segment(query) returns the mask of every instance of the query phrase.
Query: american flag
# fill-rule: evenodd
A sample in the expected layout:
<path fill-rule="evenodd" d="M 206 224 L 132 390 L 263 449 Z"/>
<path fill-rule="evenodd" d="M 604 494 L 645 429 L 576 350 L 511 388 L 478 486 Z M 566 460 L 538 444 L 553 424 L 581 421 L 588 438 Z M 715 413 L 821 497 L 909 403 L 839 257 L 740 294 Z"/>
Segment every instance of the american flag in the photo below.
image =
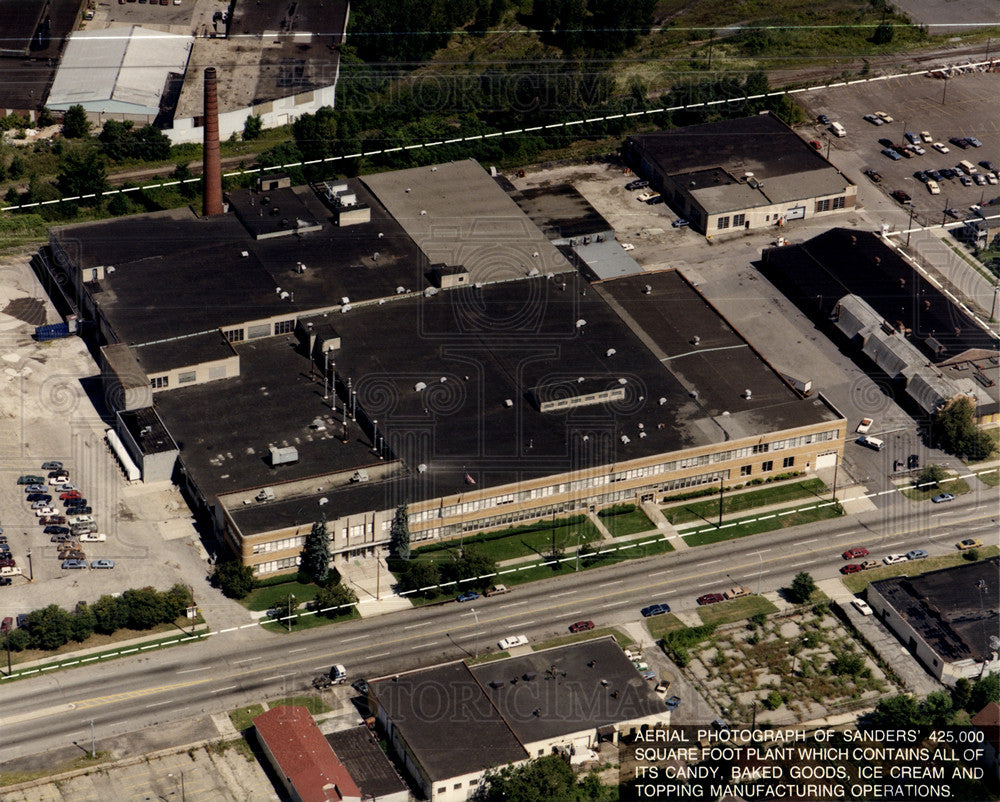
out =
<path fill-rule="evenodd" d="M 466 484 L 470 485 L 474 485 L 477 483 L 476 482 L 471 476 L 468 472 L 466 472 L 464 477 Z"/>

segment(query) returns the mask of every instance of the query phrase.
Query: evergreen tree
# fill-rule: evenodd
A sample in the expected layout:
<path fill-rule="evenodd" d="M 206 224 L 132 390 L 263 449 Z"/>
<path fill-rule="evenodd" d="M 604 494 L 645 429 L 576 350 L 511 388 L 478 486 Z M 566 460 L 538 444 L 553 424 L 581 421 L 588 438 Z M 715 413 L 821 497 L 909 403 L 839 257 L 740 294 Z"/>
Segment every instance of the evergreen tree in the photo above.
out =
<path fill-rule="evenodd" d="M 408 525 L 408 519 L 407 504 L 402 504 L 397 507 L 392 524 L 390 533 L 391 543 L 390 547 L 393 554 L 402 559 L 410 559 L 410 535 Z"/>
<path fill-rule="evenodd" d="M 318 584 L 324 584 L 329 576 L 330 550 L 329 538 L 324 517 L 321 521 L 314 524 L 301 552 L 300 571 L 307 575 L 310 579 Z"/>
<path fill-rule="evenodd" d="M 70 107 L 66 112 L 63 119 L 63 136 L 68 139 L 84 138 L 88 136 L 90 131 L 90 124 L 85 110 L 82 105 L 77 104 Z"/>
<path fill-rule="evenodd" d="M 237 599 L 242 599 L 254 588 L 255 582 L 252 568 L 243 564 L 235 558 L 218 564 L 211 578 L 212 585 L 220 589 L 226 597 Z"/>

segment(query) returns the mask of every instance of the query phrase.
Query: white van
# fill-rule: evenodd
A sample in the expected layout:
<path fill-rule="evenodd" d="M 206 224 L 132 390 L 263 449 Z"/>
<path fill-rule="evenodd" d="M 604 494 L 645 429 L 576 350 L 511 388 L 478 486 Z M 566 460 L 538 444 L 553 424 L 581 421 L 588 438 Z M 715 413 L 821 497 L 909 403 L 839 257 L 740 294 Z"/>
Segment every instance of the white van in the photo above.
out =
<path fill-rule="evenodd" d="M 840 138 L 845 137 L 847 134 L 846 130 L 841 123 L 837 122 L 833 122 L 830 127 L 830 129 L 834 134 L 836 136 Z"/>
<path fill-rule="evenodd" d="M 858 438 L 856 442 L 861 445 L 863 445 L 880 452 L 884 446 L 884 442 L 877 438 L 864 435 Z"/>
<path fill-rule="evenodd" d="M 963 160 L 959 162 L 958 167 L 964 172 L 968 175 L 972 175 L 977 172 L 977 167 L 968 160 Z"/>

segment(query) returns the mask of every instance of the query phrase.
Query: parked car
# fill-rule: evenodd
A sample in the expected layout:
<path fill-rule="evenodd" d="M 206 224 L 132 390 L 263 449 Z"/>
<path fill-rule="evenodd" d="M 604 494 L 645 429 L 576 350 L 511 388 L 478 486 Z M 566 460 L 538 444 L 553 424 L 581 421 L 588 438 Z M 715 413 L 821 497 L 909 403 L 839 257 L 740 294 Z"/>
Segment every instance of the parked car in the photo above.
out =
<path fill-rule="evenodd" d="M 503 639 L 498 642 L 498 647 L 502 650 L 508 650 L 520 646 L 527 645 L 529 641 L 527 637 L 523 635 L 516 635 Z"/>
<path fill-rule="evenodd" d="M 996 172 L 990 172 L 985 175 L 985 177 L 988 183 L 992 185 L 997 185 L 1000 181 L 1000 176 L 998 176 Z"/>
<path fill-rule="evenodd" d="M 67 501 L 81 498 L 81 495 L 79 491 L 73 490 L 75 491 L 67 491 L 60 494 L 60 500 Z"/>
<path fill-rule="evenodd" d="M 973 182 L 971 178 L 966 175 L 962 175 L 959 179 L 962 185 L 967 187 L 971 186 Z"/>
<path fill-rule="evenodd" d="M 921 131 L 920 134 L 922 140 L 926 143 L 930 143 L 933 141 L 933 137 L 929 131 Z"/>
<path fill-rule="evenodd" d="M 93 569 L 113 569 L 115 565 L 114 561 L 109 559 L 100 559 L 91 562 L 89 566 Z"/>
<path fill-rule="evenodd" d="M 962 149 L 966 149 L 970 146 L 964 137 L 952 137 L 948 139 L 950 143 Z"/>
<path fill-rule="evenodd" d="M 921 140 L 919 134 L 915 132 L 906 132 L 904 135 L 905 139 L 911 144 L 915 145 L 920 143 Z"/>
<path fill-rule="evenodd" d="M 665 700 L 665 705 L 669 711 L 673 711 L 678 707 L 681 702 L 681 698 L 675 695 Z"/>
<path fill-rule="evenodd" d="M 70 525 L 95 523 L 94 519 L 90 514 L 80 514 L 71 516 L 67 519 Z"/>
<path fill-rule="evenodd" d="M 728 600 L 740 598 L 752 595 L 752 592 L 750 588 L 746 586 L 735 586 L 723 592 L 724 598 Z"/>
<path fill-rule="evenodd" d="M 882 146 L 888 148 L 897 148 L 892 139 L 887 137 L 883 137 L 878 140 L 878 143 Z"/>
<path fill-rule="evenodd" d="M 652 191 L 648 191 L 640 194 L 641 195 L 636 196 L 636 200 L 644 203 L 657 196 L 657 193 Z"/>
<path fill-rule="evenodd" d="M 690 225 L 689 221 L 683 218 L 679 218 L 674 220 L 671 225 L 676 228 L 681 227 L 686 227 Z"/>
<path fill-rule="evenodd" d="M 46 484 L 33 484 L 24 486 L 24 492 L 27 494 L 39 492 L 48 492 L 49 488 Z"/>
<path fill-rule="evenodd" d="M 81 559 L 67 559 L 62 562 L 61 567 L 63 569 L 85 569 L 89 566 L 86 561 Z"/>
<path fill-rule="evenodd" d="M 882 148 L 881 153 L 889 158 L 894 161 L 902 158 L 898 152 L 891 148 Z"/>
<path fill-rule="evenodd" d="M 882 119 L 884 123 L 892 123 L 895 119 L 884 111 L 876 111 L 875 114 L 878 118 Z"/>
<path fill-rule="evenodd" d="M 965 143 L 969 146 L 976 148 L 982 147 L 982 142 L 974 137 L 970 136 L 965 138 Z"/>
<path fill-rule="evenodd" d="M 64 507 L 68 510 L 75 508 L 88 506 L 88 502 L 87 499 L 81 497 L 77 498 L 68 499 L 64 501 Z"/>
<path fill-rule="evenodd" d="M 80 533 L 79 538 L 80 542 L 105 542 L 107 538 L 106 534 L 95 532 L 87 532 L 83 533 Z"/>
<path fill-rule="evenodd" d="M 50 515 L 40 518 L 39 523 L 44 526 L 53 525 L 61 525 L 66 523 L 66 518 L 62 515 L 54 514 L 56 515 Z"/>
<path fill-rule="evenodd" d="M 631 191 L 648 187 L 649 183 L 647 180 L 642 179 L 638 179 L 626 184 L 625 189 Z"/>
<path fill-rule="evenodd" d="M 976 185 L 984 186 L 988 183 L 985 175 L 976 173 L 972 178 Z"/>
<path fill-rule="evenodd" d="M 931 179 L 926 182 L 926 186 L 929 193 L 933 195 L 937 195 L 941 193 L 940 186 L 937 181 Z"/>
<path fill-rule="evenodd" d="M 12 579 L 7 576 L 0 576 L 0 586 L 8 586 L 12 584 Z"/>
<path fill-rule="evenodd" d="M 877 184 L 881 182 L 882 178 L 880 174 L 875 170 L 869 168 L 869 169 L 864 170 L 864 174 L 872 181 Z"/>
<path fill-rule="evenodd" d="M 936 142 L 931 145 L 934 149 L 941 153 L 946 154 L 950 152 L 950 150 L 947 146 L 940 142 Z"/>
<path fill-rule="evenodd" d="M 876 126 L 880 126 L 884 124 L 884 120 L 872 114 L 867 114 L 863 116 L 864 121 L 865 120 Z"/>
<path fill-rule="evenodd" d="M 37 492 L 28 494 L 25 496 L 26 501 L 34 503 L 40 503 L 40 506 L 48 503 L 52 501 L 52 496 L 44 493 Z"/>
<path fill-rule="evenodd" d="M 981 541 L 977 539 L 967 538 L 969 539 L 964 539 L 957 543 L 956 546 L 959 550 L 965 550 L 977 548 L 981 548 L 983 545 Z"/>
<path fill-rule="evenodd" d="M 42 506 L 32 508 L 36 516 L 40 518 L 57 514 L 56 509 L 50 506 L 45 505 L 43 502 L 38 502 L 44 505 Z"/>
<path fill-rule="evenodd" d="M 891 193 L 892 197 L 901 203 L 905 204 L 911 202 L 911 196 L 903 190 L 896 190 Z"/>
<path fill-rule="evenodd" d="M 862 599 L 855 598 L 850 602 L 860 614 L 864 616 L 869 616 L 873 614 L 872 608 Z"/>
<path fill-rule="evenodd" d="M 719 593 L 708 593 L 698 597 L 697 602 L 700 605 L 707 605 L 720 602 L 724 600 L 723 594 Z"/>
<path fill-rule="evenodd" d="M 63 463 L 58 461 L 46 461 L 41 466 L 42 471 L 61 471 L 63 468 Z"/>
<path fill-rule="evenodd" d="M 926 558 L 928 555 L 927 551 L 920 549 L 915 549 L 906 553 L 907 560 L 914 560 Z"/>
<path fill-rule="evenodd" d="M 887 565 L 892 565 L 894 564 L 903 563 L 907 561 L 906 555 L 900 554 L 890 554 L 883 558 L 883 562 Z"/>
<path fill-rule="evenodd" d="M 830 124 L 831 120 L 828 116 L 824 114 L 820 114 L 817 119 L 820 124 L 825 126 Z"/>
<path fill-rule="evenodd" d="M 67 483 L 63 483 L 65 484 L 57 485 L 54 489 L 54 491 L 57 492 L 77 491 L 78 489 L 75 485 Z"/>
<path fill-rule="evenodd" d="M 879 564 L 877 560 L 866 560 L 860 564 L 862 570 L 870 570 L 879 567 Z"/>
<path fill-rule="evenodd" d="M 863 570 L 861 566 L 857 564 L 852 563 L 843 566 L 840 570 L 842 574 L 849 575 Z"/>
<path fill-rule="evenodd" d="M 466 591 L 458 596 L 456 600 L 459 602 L 465 602 L 472 601 L 479 598 L 479 594 L 475 592 L 471 591 Z"/>
<path fill-rule="evenodd" d="M 822 149 L 822 146 L 820 142 L 816 140 L 810 140 L 809 143 L 814 149 L 818 151 Z"/>
<path fill-rule="evenodd" d="M 18 478 L 17 483 L 19 485 L 24 485 L 45 484 L 45 478 L 34 475 L 23 475 Z"/>
<path fill-rule="evenodd" d="M 926 174 L 930 180 L 939 181 L 943 179 L 942 174 L 938 170 L 932 169 L 926 172 Z"/>
<path fill-rule="evenodd" d="M 68 475 L 60 474 L 61 475 L 51 476 L 48 480 L 48 485 L 59 485 L 65 483 L 69 481 Z"/>
<path fill-rule="evenodd" d="M 67 542 L 71 539 L 71 535 L 67 532 L 65 533 L 56 533 L 52 534 L 50 538 L 50 542 L 55 543 L 63 543 Z"/>
<path fill-rule="evenodd" d="M 842 556 L 845 560 L 854 559 L 867 556 L 869 555 L 869 551 L 863 547 L 854 547 L 845 551 Z"/>
<path fill-rule="evenodd" d="M 589 620 L 585 621 L 579 621 L 569 626 L 569 632 L 576 633 L 591 630 L 595 628 L 594 622 Z"/>
<path fill-rule="evenodd" d="M 66 526 L 50 525 L 46 525 L 43 531 L 44 534 L 55 535 L 69 535 L 69 530 Z"/>
<path fill-rule="evenodd" d="M 957 497 L 953 494 L 949 493 L 943 493 L 935 496 L 931 499 L 932 503 L 941 503 L 953 501 Z"/>
<path fill-rule="evenodd" d="M 660 603 L 647 606 L 641 610 L 641 615 L 644 617 L 650 617 L 671 612 L 670 611 L 670 606 L 665 603 Z"/>
<path fill-rule="evenodd" d="M 953 208 L 949 208 L 944 211 L 947 215 L 955 219 L 962 219 L 963 216 L 962 212 L 957 209 Z"/>
<path fill-rule="evenodd" d="M 632 243 L 624 242 L 620 244 L 623 250 L 627 252 L 634 250 L 635 246 Z"/>

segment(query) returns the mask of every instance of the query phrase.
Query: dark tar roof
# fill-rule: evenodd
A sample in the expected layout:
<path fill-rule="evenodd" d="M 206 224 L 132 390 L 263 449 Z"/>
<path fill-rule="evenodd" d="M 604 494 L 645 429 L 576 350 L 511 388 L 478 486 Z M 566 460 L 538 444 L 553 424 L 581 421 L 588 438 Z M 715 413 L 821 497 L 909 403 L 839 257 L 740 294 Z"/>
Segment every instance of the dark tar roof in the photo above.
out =
<path fill-rule="evenodd" d="M 335 317 L 342 344 L 334 359 L 340 382 L 351 376 L 359 410 L 379 421 L 378 428 L 404 464 L 390 478 L 323 489 L 331 509 L 350 514 L 464 492 L 467 472 L 480 489 L 600 465 L 838 419 L 819 399 L 800 399 L 679 274 L 670 271 L 595 285 L 600 293 L 572 274 L 444 291 L 436 295 L 356 308 Z M 244 536 L 295 523 L 302 497 L 230 509 Z M 540 387 L 546 398 L 575 395 L 581 377 L 589 391 L 625 388 L 625 399 L 555 412 L 539 412 L 534 397 Z M 252 459 L 242 487 L 267 484 L 268 471 Z M 222 381 L 198 390 L 223 396 L 212 408 L 229 409 L 231 396 Z M 249 405 L 239 412 L 248 428 L 272 412 Z M 259 426 L 279 437 L 277 422 L 262 419 Z M 241 366 L 248 388 L 266 380 L 249 378 L 245 361 Z M 686 342 L 695 330 L 703 337 L 699 348 Z M 278 396 L 283 382 L 269 379 L 265 384 Z M 635 334 L 628 326 L 647 326 L 650 333 Z M 336 447 L 324 457 L 340 465 Z M 740 397 L 746 388 L 753 388 L 752 401 Z M 351 438 L 366 439 L 355 426 Z M 627 316 L 624 324 L 611 306 Z M 173 405 L 173 391 L 162 398 Z"/>
<path fill-rule="evenodd" d="M 361 726 L 326 734 L 326 739 L 360 789 L 364 798 L 378 798 L 399 792 L 405 792 L 407 787 L 379 746 L 372 733 L 365 727 Z"/>
<path fill-rule="evenodd" d="M 653 691 L 650 683 L 643 679 L 612 638 L 608 637 L 541 651 L 522 656 L 472 666 L 470 670 L 520 741 L 527 743 L 557 738 L 584 731 L 666 713 L 666 706 Z"/>
<path fill-rule="evenodd" d="M 233 347 L 219 329 L 202 333 L 183 336 L 175 339 L 156 341 L 135 347 L 133 351 L 142 369 L 149 375 L 182 367 L 231 358 L 234 353 Z"/>
<path fill-rule="evenodd" d="M 873 582 L 872 587 L 885 598 L 902 618 L 915 629 L 941 658 L 950 662 L 968 659 L 983 661 L 995 650 L 990 647 L 989 639 L 999 632 L 997 590 L 1000 585 L 1000 557 L 933 571 L 913 577 L 902 576 Z"/>
<path fill-rule="evenodd" d="M 738 177 L 749 170 L 759 179 L 831 168 L 829 164 L 791 129 L 770 113 L 742 118 L 708 123 L 629 137 L 628 142 L 640 146 L 644 153 L 657 164 L 666 176 L 722 167 Z"/>
<path fill-rule="evenodd" d="M 246 189 L 235 190 L 228 193 L 228 201 L 232 210 L 255 239 L 273 236 L 291 236 L 297 228 L 311 227 L 319 224 L 314 211 L 309 209 L 303 199 L 306 194 L 312 194 L 310 190 L 302 188 L 298 191 L 290 187 L 285 187 L 264 191 Z"/>
<path fill-rule="evenodd" d="M 143 454 L 150 454 L 176 451 L 177 447 L 154 408 L 148 407 L 132 411 L 123 411 L 119 413 L 124 424 L 134 440 L 139 446 Z"/>
<path fill-rule="evenodd" d="M 611 224 L 587 201 L 585 197 L 570 184 L 560 184 L 555 186 L 540 187 L 511 192 L 511 196 L 518 205 L 550 240 L 578 238 L 612 231 Z"/>
<path fill-rule="evenodd" d="M 27 53 L 32 39 L 38 26 L 42 21 L 42 13 L 49 0 L 0 0 L 0 54 L 19 53 Z"/>
<path fill-rule="evenodd" d="M 370 451 L 370 442 L 352 425 L 350 441 L 345 446 L 340 439 L 341 426 L 334 424 L 329 403 L 323 401 L 323 383 L 319 372 L 310 378 L 310 361 L 297 350 L 297 342 L 293 336 L 280 336 L 235 344 L 241 367 L 240 376 L 156 394 L 156 408 L 181 450 L 181 458 L 196 483 L 209 500 L 217 494 L 362 467 L 377 461 Z M 296 446 L 300 457 L 297 463 L 270 467 L 269 446 Z M 327 428 L 323 431 L 313 428 L 313 421 L 319 416 Z M 301 510 L 303 503 L 299 499 L 295 507 Z"/>
<path fill-rule="evenodd" d="M 980 327 L 939 289 L 917 272 L 875 233 L 837 228 L 819 235 L 800 245 L 768 249 L 762 259 L 762 271 L 780 286 L 801 307 L 811 314 L 827 317 L 833 313 L 839 300 L 849 294 L 859 295 L 892 327 L 900 323 L 912 332 L 908 339 L 933 361 L 944 361 L 971 349 L 997 352 L 1000 341 Z M 944 351 L 938 354 L 925 341 L 932 338 L 943 346 Z"/>
<path fill-rule="evenodd" d="M 433 782 L 527 759 L 528 755 L 464 663 L 453 663 L 370 682 L 370 689 L 417 761 Z"/>

